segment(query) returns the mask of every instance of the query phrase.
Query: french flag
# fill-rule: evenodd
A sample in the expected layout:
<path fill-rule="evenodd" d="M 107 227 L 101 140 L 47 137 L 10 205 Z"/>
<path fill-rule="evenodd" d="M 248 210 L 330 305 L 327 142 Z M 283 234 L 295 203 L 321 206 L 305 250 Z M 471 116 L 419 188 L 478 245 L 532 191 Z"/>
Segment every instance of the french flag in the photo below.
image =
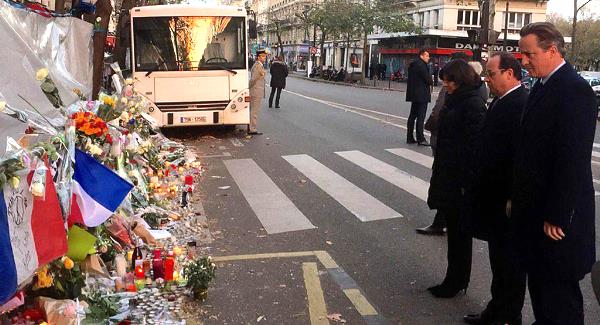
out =
<path fill-rule="evenodd" d="M 44 198 L 33 197 L 29 190 L 30 183 L 34 172 L 23 172 L 18 188 L 14 188 L 7 184 L 0 191 L 0 274 L 2 278 L 0 282 L 0 306 L 8 301 L 16 292 L 18 287 L 32 277 L 37 268 L 65 254 L 67 250 L 67 240 L 61 208 L 49 168 L 46 172 L 46 186 Z M 49 163 L 45 161 L 47 168 Z"/>
<path fill-rule="evenodd" d="M 73 197 L 71 211 L 69 218 L 69 224 L 79 223 L 89 227 L 95 227 L 101 224 L 105 221 L 114 213 L 133 187 L 133 185 L 122 178 L 117 174 L 97 161 L 97 160 L 76 148 L 75 157 L 74 173 L 72 185 Z"/>

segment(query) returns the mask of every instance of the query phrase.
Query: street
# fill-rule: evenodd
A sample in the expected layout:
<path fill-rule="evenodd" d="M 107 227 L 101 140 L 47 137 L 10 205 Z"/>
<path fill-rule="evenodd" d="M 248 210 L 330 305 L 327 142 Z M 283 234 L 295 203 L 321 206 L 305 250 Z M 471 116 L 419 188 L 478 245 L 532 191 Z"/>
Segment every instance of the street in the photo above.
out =
<path fill-rule="evenodd" d="M 414 228 L 430 224 L 434 214 L 427 206 L 426 201 L 432 161 L 430 148 L 406 144 L 406 125 L 410 104 L 404 101 L 405 92 L 367 89 L 288 78 L 279 109 L 267 107 L 269 87 L 263 103 L 258 126 L 263 135 L 246 138 L 244 130 L 224 128 L 166 130 L 166 134 L 181 141 L 200 156 L 206 169 L 200 192 L 214 241 L 208 251 L 218 260 L 219 269 L 204 310 L 204 321 L 208 324 L 316 324 L 327 320 L 312 314 L 327 312 L 333 325 L 337 312 L 349 324 L 461 324 L 463 315 L 482 311 L 490 297 L 489 289 L 491 278 L 486 242 L 474 240 L 471 282 L 466 294 L 450 299 L 436 299 L 425 289 L 443 280 L 446 266 L 446 238 L 417 235 Z M 600 311 L 588 277 L 582 283 L 587 324 L 600 324 Z M 523 312 L 524 325 L 534 321 L 528 297 Z M 600 158 L 592 163 L 595 178 L 600 179 Z M 318 300 L 320 289 L 324 302 Z M 296 255 L 278 253 L 303 252 Z"/>

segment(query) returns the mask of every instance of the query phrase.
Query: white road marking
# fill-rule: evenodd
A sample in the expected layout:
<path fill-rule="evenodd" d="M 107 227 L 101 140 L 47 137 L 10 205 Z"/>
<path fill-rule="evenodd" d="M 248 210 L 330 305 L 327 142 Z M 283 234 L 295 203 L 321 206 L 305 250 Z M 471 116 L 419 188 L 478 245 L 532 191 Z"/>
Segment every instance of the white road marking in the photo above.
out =
<path fill-rule="evenodd" d="M 302 230 L 315 228 L 315 227 L 252 159 L 236 159 L 232 160 L 225 160 L 224 164 L 233 178 L 252 209 L 264 227 L 266 231 L 270 234 Z"/>
<path fill-rule="evenodd" d="M 384 149 L 387 151 L 401 157 L 414 162 L 428 168 L 432 168 L 433 161 L 433 157 L 426 155 L 420 153 L 409 149 L 403 148 L 393 148 L 391 149 Z"/>
<path fill-rule="evenodd" d="M 406 130 L 407 129 L 406 125 L 403 125 L 395 123 L 363 113 L 361 112 L 366 112 L 399 119 L 407 120 L 407 118 L 400 116 L 376 111 L 359 107 L 342 104 L 312 97 L 308 96 L 288 90 L 284 90 L 284 91 L 297 96 L 320 103 L 330 107 L 345 111 L 351 112 L 364 117 L 386 124 Z M 424 133 L 427 137 L 431 135 L 429 131 L 424 131 Z"/>
<path fill-rule="evenodd" d="M 346 151 L 335 153 L 349 161 L 387 181 L 422 200 L 426 202 L 428 195 L 429 183 L 421 179 L 407 173 L 395 167 L 359 151 Z"/>
<path fill-rule="evenodd" d="M 281 156 L 287 161 L 338 202 L 363 222 L 401 217 L 403 216 L 395 211 L 344 178 L 308 155 L 302 154 L 296 155 Z"/>
<path fill-rule="evenodd" d="M 231 157 L 232 155 L 228 152 L 223 152 L 222 154 L 208 155 L 198 156 L 198 158 L 210 158 L 227 157 Z"/>
<path fill-rule="evenodd" d="M 600 148 L 600 144 L 596 143 L 593 143 L 593 147 L 598 148 Z"/>
<path fill-rule="evenodd" d="M 592 151 L 592 157 L 600 158 L 600 152 L 594 151 Z"/>

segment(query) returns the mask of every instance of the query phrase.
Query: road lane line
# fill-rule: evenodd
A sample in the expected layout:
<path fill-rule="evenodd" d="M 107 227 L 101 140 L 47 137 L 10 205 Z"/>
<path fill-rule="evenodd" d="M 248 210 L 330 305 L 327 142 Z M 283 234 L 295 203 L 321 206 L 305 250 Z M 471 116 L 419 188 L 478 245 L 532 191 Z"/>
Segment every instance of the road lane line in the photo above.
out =
<path fill-rule="evenodd" d="M 373 316 L 378 314 L 375 309 L 362 294 L 359 289 L 347 289 L 343 290 L 346 295 L 356 308 L 359 313 L 363 316 Z"/>
<path fill-rule="evenodd" d="M 402 215 L 387 206 L 363 190 L 308 155 L 303 154 L 299 155 L 295 155 L 281 156 L 294 167 L 302 173 L 320 188 L 337 201 L 363 222 L 402 217 Z"/>
<path fill-rule="evenodd" d="M 423 180 L 405 172 L 395 167 L 359 151 L 346 151 L 342 152 L 336 152 L 336 154 L 383 179 L 409 193 L 426 202 L 428 194 L 429 183 Z"/>
<path fill-rule="evenodd" d="M 320 103 L 333 108 L 354 113 L 358 115 L 390 125 L 406 130 L 407 130 L 407 126 L 388 121 L 384 119 L 379 118 L 360 112 L 367 112 L 395 118 L 405 120 L 407 120 L 407 118 L 401 116 L 395 115 L 390 114 L 353 106 L 343 104 L 320 99 L 308 96 L 288 90 L 284 90 L 284 91 L 297 96 L 313 101 Z M 427 137 L 431 135 L 429 131 L 424 131 L 424 133 Z"/>
<path fill-rule="evenodd" d="M 252 159 L 235 159 L 223 161 L 226 167 L 267 232 L 270 234 L 302 230 L 316 228 L 298 209 L 291 201 Z"/>
<path fill-rule="evenodd" d="M 596 151 L 592 151 L 592 155 L 593 157 L 600 158 L 600 152 Z"/>
<path fill-rule="evenodd" d="M 600 148 L 600 144 L 596 143 L 593 143 L 593 147 L 598 148 Z"/>
<path fill-rule="evenodd" d="M 409 149 L 403 148 L 393 148 L 391 149 L 384 149 L 387 151 L 401 157 L 414 162 L 428 168 L 432 168 L 433 161 L 433 157 L 426 155 L 420 153 Z"/>
<path fill-rule="evenodd" d="M 300 251 L 296 252 L 290 252 L 268 253 L 240 255 L 221 256 L 217 256 L 213 257 L 213 262 L 229 262 L 234 261 L 253 260 L 257 259 L 280 258 L 305 257 L 310 256 L 314 256 L 316 252 L 312 251 Z"/>
<path fill-rule="evenodd" d="M 317 266 L 317 264 L 313 262 L 306 262 L 302 264 L 305 287 L 307 292 L 309 313 L 311 325 L 329 325 L 329 322 L 327 318 L 327 311 L 324 296 L 319 277 Z"/>

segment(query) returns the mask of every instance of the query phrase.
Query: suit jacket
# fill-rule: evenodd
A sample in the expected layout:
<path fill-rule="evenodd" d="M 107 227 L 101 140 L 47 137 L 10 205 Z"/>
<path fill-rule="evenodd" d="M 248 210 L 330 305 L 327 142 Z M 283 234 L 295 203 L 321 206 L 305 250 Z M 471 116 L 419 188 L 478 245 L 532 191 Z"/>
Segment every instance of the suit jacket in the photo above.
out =
<path fill-rule="evenodd" d="M 276 88 L 285 88 L 286 84 L 286 78 L 288 75 L 288 70 L 287 66 L 284 62 L 278 61 L 274 61 L 270 67 L 270 71 L 271 77 L 270 86 Z"/>
<path fill-rule="evenodd" d="M 477 212 L 473 227 L 475 237 L 486 240 L 495 235 L 499 235 L 509 230 L 509 218 L 506 214 L 506 202 L 511 199 L 513 172 L 513 165 L 516 143 L 516 138 L 521 116 L 527 102 L 528 94 L 524 87 L 521 86 L 500 99 L 496 98 L 491 104 L 487 112 L 482 133 L 482 140 L 479 158 L 479 167 L 477 180 L 476 193 Z"/>
<path fill-rule="evenodd" d="M 406 101 L 411 102 L 427 103 L 431 101 L 431 86 L 433 83 L 432 76 L 426 63 L 418 57 L 417 59 L 411 62 L 408 68 L 408 77 L 407 84 Z"/>
<path fill-rule="evenodd" d="M 264 81 L 266 72 L 261 62 L 260 61 L 256 61 L 251 70 L 251 78 L 249 82 L 249 86 L 250 96 L 256 98 L 260 97 L 261 99 L 264 95 L 265 83 Z"/>
<path fill-rule="evenodd" d="M 582 279 L 590 271 L 595 259 L 595 205 L 591 166 L 591 155 L 598 112 L 593 91 L 587 82 L 578 75 L 568 63 L 554 73 L 543 87 L 539 81 L 532 90 L 522 117 L 518 140 L 513 187 L 513 216 L 517 225 L 517 237 L 522 248 L 522 256 L 527 268 L 528 272 L 555 279 L 573 281 Z M 567 236 L 559 241 L 552 240 L 543 233 L 544 222 L 561 227 Z"/>

